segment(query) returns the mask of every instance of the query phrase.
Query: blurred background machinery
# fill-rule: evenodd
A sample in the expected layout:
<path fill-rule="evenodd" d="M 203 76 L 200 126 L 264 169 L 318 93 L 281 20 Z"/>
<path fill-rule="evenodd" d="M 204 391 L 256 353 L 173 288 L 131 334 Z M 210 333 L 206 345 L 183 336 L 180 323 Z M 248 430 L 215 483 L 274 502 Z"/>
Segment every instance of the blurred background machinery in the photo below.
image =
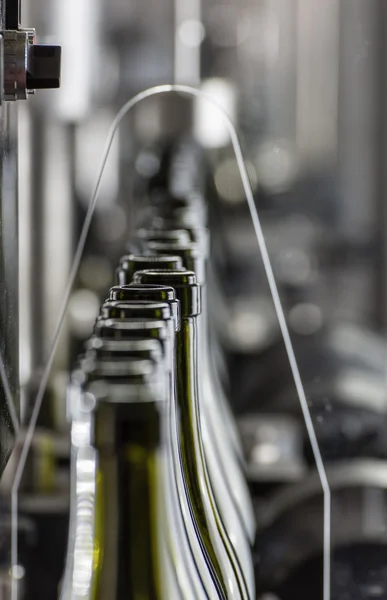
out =
<path fill-rule="evenodd" d="M 332 1 L 312 7 L 306 2 L 264 1 L 223 3 L 203 2 L 138 3 L 114 2 L 51 3 L 47 8 L 42 0 L 30 0 L 25 7 L 26 20 L 37 24 L 42 41 L 57 40 L 63 46 L 62 85 L 58 92 L 42 92 L 21 108 L 20 134 L 23 141 L 20 158 L 21 181 L 22 241 L 22 318 L 25 325 L 21 349 L 23 383 L 35 378 L 46 357 L 80 225 L 88 203 L 107 130 L 117 109 L 131 96 L 149 86 L 172 81 L 198 85 L 224 105 L 240 136 L 273 265 L 293 332 L 301 336 L 312 336 L 337 320 L 383 332 L 385 324 L 384 277 L 384 197 L 383 164 L 384 148 L 383 71 L 384 65 L 383 2 Z M 234 157 L 221 117 L 204 103 L 175 95 L 154 97 L 138 106 L 133 117 L 124 121 L 109 159 L 102 192 L 68 317 L 67 331 L 57 359 L 56 375 L 67 369 L 71 340 L 82 339 L 97 309 L 97 296 L 111 279 L 112 262 L 130 237 L 136 203 L 160 169 L 165 145 L 192 130 L 205 150 L 208 164 L 208 198 L 216 244 L 214 254 L 227 272 L 230 326 L 224 329 L 224 344 L 243 359 L 272 345 L 278 330 Z"/>
<path fill-rule="evenodd" d="M 8 371 L 10 393 L 22 423 L 27 424 L 49 351 L 75 248 L 95 180 L 108 129 L 118 109 L 135 93 L 154 85 L 173 82 L 197 86 L 222 105 L 233 120 L 240 139 L 321 451 L 332 482 L 333 514 L 354 516 L 335 529 L 332 587 L 335 598 L 387 598 L 387 579 L 382 562 L 371 571 L 355 569 L 359 555 L 385 554 L 386 424 L 387 232 L 386 193 L 387 123 L 386 119 L 387 9 L 384 0 L 233 0 L 141 0 L 23 0 L 22 24 L 35 26 L 39 42 L 63 46 L 61 90 L 41 91 L 26 102 L 2 102 L 1 111 L 3 153 L 1 185 L 2 301 L 0 348 Z M 147 99 L 122 123 L 111 150 L 96 211 L 61 336 L 30 457 L 29 476 L 22 484 L 20 504 L 25 526 L 23 551 L 50 543 L 51 519 L 61 527 L 44 598 L 54 599 L 63 565 L 68 505 L 68 429 L 64 399 L 69 370 L 98 313 L 99 306 L 113 280 L 117 260 L 128 247 L 144 201 L 162 182 L 168 186 L 170 157 L 176 142 L 189 135 L 198 142 L 212 235 L 212 265 L 218 276 L 222 310 L 218 312 L 230 395 L 245 446 L 249 481 L 256 505 L 259 530 L 257 541 L 257 582 L 262 599 L 301 598 L 299 582 L 314 570 L 321 574 L 322 528 L 322 495 L 314 470 L 315 466 L 228 133 L 218 112 L 204 102 L 172 93 Z M 26 586 L 26 598 L 38 597 L 39 572 L 48 568 L 35 553 L 34 582 Z M 3 480 L 6 495 L 18 454 L 14 453 Z M 360 577 L 347 596 L 341 595 L 354 572 Z M 56 470 L 47 469 L 47 446 Z M 305 545 L 304 517 L 311 545 Z"/>

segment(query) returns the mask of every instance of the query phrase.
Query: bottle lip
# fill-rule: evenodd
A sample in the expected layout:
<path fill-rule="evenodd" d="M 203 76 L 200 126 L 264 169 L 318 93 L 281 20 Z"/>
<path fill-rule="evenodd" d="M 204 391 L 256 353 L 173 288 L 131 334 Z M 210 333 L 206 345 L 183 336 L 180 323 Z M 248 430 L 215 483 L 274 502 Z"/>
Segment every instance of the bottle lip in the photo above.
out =
<path fill-rule="evenodd" d="M 116 271 L 117 281 L 120 283 L 131 284 L 134 273 L 138 270 L 158 268 L 158 267 L 172 269 L 176 270 L 183 269 L 183 261 L 181 257 L 177 256 L 158 256 L 155 254 L 151 255 L 138 254 L 140 255 L 128 255 L 122 258 L 119 266 Z"/>
<path fill-rule="evenodd" d="M 184 271 L 168 269 L 145 269 L 136 271 L 133 277 L 133 283 L 151 283 L 159 280 L 165 281 L 167 285 L 172 285 L 175 289 L 183 287 L 194 287 L 198 286 L 196 278 L 196 274 L 192 271 L 184 270 Z"/>
<path fill-rule="evenodd" d="M 86 350 L 92 349 L 93 350 L 101 350 L 105 349 L 110 350 L 122 350 L 123 352 L 126 350 L 138 350 L 143 351 L 152 350 L 156 350 L 160 348 L 160 344 L 156 339 L 148 338 L 129 340 L 115 340 L 97 337 L 93 335 L 84 344 Z"/>
<path fill-rule="evenodd" d="M 109 300 L 104 302 L 102 306 L 113 307 L 111 308 L 118 307 L 127 307 L 134 310 L 143 308 L 148 307 L 150 310 L 160 308 L 169 308 L 169 304 L 167 302 L 159 301 L 135 300 L 127 302 L 120 300 Z"/>
<path fill-rule="evenodd" d="M 172 312 L 170 304 L 166 302 L 134 301 L 114 301 L 109 300 L 103 304 L 100 309 L 100 314 L 99 318 L 152 318 L 166 320 L 172 318 Z M 114 312 L 118 313 L 120 314 L 114 314 Z"/>
<path fill-rule="evenodd" d="M 136 283 L 147 283 L 159 280 L 168 285 L 173 286 L 176 290 L 177 297 L 180 302 L 181 318 L 200 315 L 201 309 L 201 286 L 197 283 L 196 274 L 192 271 L 176 271 L 170 270 L 156 269 L 154 270 L 148 270 L 138 271 L 134 274 L 133 281 Z"/>
<path fill-rule="evenodd" d="M 130 307 L 131 305 L 140 306 L 144 306 L 143 312 L 146 312 L 146 306 L 152 306 L 163 313 L 156 318 L 168 319 L 173 318 L 175 325 L 175 330 L 179 332 L 181 319 L 180 310 L 180 305 L 179 301 L 176 297 L 176 292 L 174 288 L 163 286 L 155 286 L 143 284 L 144 285 L 132 285 L 113 288 L 110 292 L 110 297 L 104 304 L 115 303 L 122 305 L 124 311 L 126 306 Z M 120 300 L 115 300 L 113 296 L 121 296 Z M 147 317 L 152 316 L 148 314 Z"/>
<path fill-rule="evenodd" d="M 79 364 L 82 370 L 88 373 L 100 372 L 101 374 L 112 375 L 119 375 L 121 374 L 126 377 L 147 376 L 152 376 L 160 365 L 160 363 L 144 357 L 124 357 L 118 361 L 115 357 L 110 359 L 102 359 L 97 356 L 88 356 L 85 354 L 79 358 Z"/>
<path fill-rule="evenodd" d="M 93 407 L 91 409 L 94 413 L 102 403 L 106 403 L 129 408 L 134 405 L 137 405 L 145 407 L 153 405 L 164 405 L 168 395 L 168 384 L 166 372 L 162 375 L 162 371 L 156 378 L 148 378 L 144 377 L 142 381 L 131 381 L 125 378 L 116 378 L 111 380 L 101 377 L 85 383 L 83 387 L 82 399 L 86 397 L 86 404 Z M 90 394 L 94 400 L 94 403 L 90 403 Z"/>
<path fill-rule="evenodd" d="M 138 254 L 128 254 L 121 257 L 119 263 L 121 268 L 126 265 L 130 268 L 131 265 L 135 266 L 145 264 L 174 264 L 176 268 L 182 268 L 183 266 L 181 257 L 174 255 L 165 255 L 161 256 Z"/>
<path fill-rule="evenodd" d="M 123 301 L 128 300 L 132 301 L 133 299 L 137 301 L 136 293 L 138 295 L 144 294 L 144 296 L 148 295 L 155 296 L 150 300 L 159 301 L 169 301 L 176 300 L 176 293 L 173 287 L 154 284 L 134 284 L 130 284 L 121 286 L 117 285 L 110 288 L 108 300 L 112 300 Z M 119 298 L 116 296 L 122 296 Z"/>
<path fill-rule="evenodd" d="M 124 358 L 120 361 L 113 358 L 110 360 L 102 360 L 98 357 L 94 357 L 83 355 L 78 359 L 79 368 L 86 374 L 94 374 L 101 377 L 120 376 L 129 378 L 133 377 L 149 377 L 155 374 L 160 363 L 144 358 L 132 357 L 134 358 Z"/>
<path fill-rule="evenodd" d="M 151 335 L 156 339 L 165 340 L 168 336 L 168 329 L 167 322 L 159 319 L 118 319 L 110 318 L 106 319 L 102 318 L 102 319 L 97 320 L 94 326 L 94 333 L 96 337 L 110 337 L 109 334 L 120 333 L 124 335 L 135 335 L 138 337 L 142 335 L 146 336 Z"/>
<path fill-rule="evenodd" d="M 208 255 L 203 245 L 195 242 L 191 242 L 187 244 L 162 242 L 151 242 L 148 243 L 148 250 L 151 252 L 161 256 L 165 253 L 173 252 L 181 256 L 183 263 L 188 269 L 192 269 L 196 275 L 198 285 L 206 285 L 206 263 Z"/>
<path fill-rule="evenodd" d="M 129 340 L 118 340 L 93 336 L 91 336 L 84 344 L 85 353 L 90 356 L 94 353 L 98 357 L 104 356 L 104 353 L 108 354 L 110 353 L 114 356 L 120 357 L 126 354 L 130 354 L 139 358 L 145 354 L 150 357 L 150 360 L 158 360 L 162 358 L 163 354 L 161 345 L 159 340 L 148 338 Z"/>

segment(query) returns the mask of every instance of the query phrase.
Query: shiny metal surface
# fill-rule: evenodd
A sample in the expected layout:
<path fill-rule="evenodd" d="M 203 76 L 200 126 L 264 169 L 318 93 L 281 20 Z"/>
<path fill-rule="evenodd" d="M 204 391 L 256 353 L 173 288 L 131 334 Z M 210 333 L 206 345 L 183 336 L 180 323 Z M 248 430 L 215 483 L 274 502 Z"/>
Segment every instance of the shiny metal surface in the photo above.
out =
<path fill-rule="evenodd" d="M 33 41 L 35 34 L 35 30 L 24 30 L 20 31 L 14 30 L 6 30 L 3 32 L 4 56 L 4 91 L 3 98 L 7 101 L 25 100 L 28 94 L 27 85 L 28 57 L 28 52 L 29 46 Z"/>

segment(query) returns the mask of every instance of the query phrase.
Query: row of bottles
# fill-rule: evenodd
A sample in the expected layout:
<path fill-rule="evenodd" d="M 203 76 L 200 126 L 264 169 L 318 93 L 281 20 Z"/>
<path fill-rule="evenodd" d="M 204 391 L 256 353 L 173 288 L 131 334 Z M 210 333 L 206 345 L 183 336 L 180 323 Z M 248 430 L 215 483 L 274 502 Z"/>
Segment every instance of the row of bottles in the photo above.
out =
<path fill-rule="evenodd" d="M 67 402 L 71 428 L 71 500 L 69 540 L 66 564 L 60 592 L 61 600 L 91 599 L 96 600 L 198 600 L 203 599 L 252 600 L 256 597 L 251 550 L 255 535 L 254 513 L 243 469 L 243 456 L 236 426 L 223 389 L 217 349 L 210 333 L 207 278 L 210 242 L 206 222 L 206 203 L 196 188 L 178 195 L 167 189 L 151 196 L 149 205 L 142 215 L 129 254 L 122 257 L 117 270 L 115 286 L 111 288 L 82 355 L 72 373 Z"/>

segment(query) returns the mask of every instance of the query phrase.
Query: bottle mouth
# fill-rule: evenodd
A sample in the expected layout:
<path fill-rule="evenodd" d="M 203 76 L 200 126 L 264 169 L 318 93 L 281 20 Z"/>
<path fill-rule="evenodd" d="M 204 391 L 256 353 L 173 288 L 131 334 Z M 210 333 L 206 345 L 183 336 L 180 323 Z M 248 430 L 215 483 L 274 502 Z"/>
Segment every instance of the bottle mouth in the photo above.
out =
<path fill-rule="evenodd" d="M 179 287 L 189 287 L 197 285 L 196 274 L 192 271 L 184 270 L 155 268 L 153 269 L 149 269 L 139 270 L 134 274 L 133 283 L 152 283 L 158 281 L 164 281 L 166 285 L 176 288 Z"/>
<path fill-rule="evenodd" d="M 121 318 L 126 318 L 134 317 L 140 315 L 147 318 L 172 319 L 174 320 L 176 332 L 180 329 L 180 304 L 176 297 L 176 293 L 174 288 L 165 286 L 143 285 L 116 286 L 110 290 L 109 299 L 105 302 L 104 306 L 111 306 L 115 303 L 121 305 L 116 309 Z M 113 317 L 112 311 L 103 313 L 105 317 Z M 131 307 L 136 307 L 137 314 L 130 314 Z M 128 309 L 128 313 L 125 317 L 126 306 Z"/>
<path fill-rule="evenodd" d="M 151 269 L 154 264 L 161 264 L 165 265 L 165 268 L 172 268 L 174 269 L 183 268 L 182 260 L 179 256 L 170 254 L 171 255 L 160 256 L 150 255 L 132 254 L 128 254 L 121 257 L 120 262 L 120 268 L 136 269 L 138 267 L 136 266 L 149 265 Z"/>
<path fill-rule="evenodd" d="M 205 267 L 207 255 L 198 243 L 192 242 L 187 244 L 149 241 L 148 244 L 148 248 L 150 252 L 160 256 L 167 253 L 172 253 L 181 257 L 183 264 L 187 269 L 195 272 L 197 278 L 197 282 L 202 285 L 206 283 Z"/>
<path fill-rule="evenodd" d="M 120 339 L 131 339 L 152 338 L 162 340 L 168 339 L 168 327 L 165 321 L 154 319 L 129 319 L 99 318 L 94 325 L 94 333 L 96 337 Z"/>
<path fill-rule="evenodd" d="M 198 285 L 195 273 L 191 271 L 168 270 L 162 269 L 148 270 L 138 271 L 134 274 L 133 283 L 153 283 L 160 282 L 164 284 L 175 288 L 177 297 L 180 302 L 182 319 L 183 317 L 197 316 L 201 311 L 201 287 Z"/>
<path fill-rule="evenodd" d="M 87 380 L 106 377 L 107 378 L 127 378 L 128 380 L 139 380 L 146 379 L 156 374 L 160 363 L 148 359 L 140 358 L 125 358 L 121 360 L 117 360 L 113 358 L 109 360 L 102 360 L 97 357 L 83 356 L 79 362 L 79 367 L 86 376 Z"/>
<path fill-rule="evenodd" d="M 165 253 L 162 255 L 128 255 L 121 258 L 119 267 L 116 271 L 116 275 L 118 283 L 123 284 L 131 284 L 135 272 L 139 270 L 160 268 L 176 270 L 183 270 L 184 267 L 182 258 L 175 255 L 170 255 L 166 256 Z"/>
<path fill-rule="evenodd" d="M 92 336 L 84 345 L 86 357 L 95 357 L 101 360 L 107 360 L 115 358 L 119 360 L 126 358 L 133 358 L 146 359 L 154 361 L 160 361 L 163 355 L 162 348 L 159 340 L 150 339 L 128 340 L 122 340 L 106 339 Z"/>
<path fill-rule="evenodd" d="M 129 285 L 117 286 L 112 287 L 109 292 L 109 300 L 114 301 L 162 301 L 171 301 L 176 299 L 176 294 L 174 288 L 167 286 L 152 284 L 127 284 Z"/>
<path fill-rule="evenodd" d="M 134 302 L 108 301 L 103 304 L 100 309 L 100 318 L 149 318 L 166 320 L 172 318 L 172 313 L 170 305 L 167 303 L 156 302 L 138 301 Z"/>

